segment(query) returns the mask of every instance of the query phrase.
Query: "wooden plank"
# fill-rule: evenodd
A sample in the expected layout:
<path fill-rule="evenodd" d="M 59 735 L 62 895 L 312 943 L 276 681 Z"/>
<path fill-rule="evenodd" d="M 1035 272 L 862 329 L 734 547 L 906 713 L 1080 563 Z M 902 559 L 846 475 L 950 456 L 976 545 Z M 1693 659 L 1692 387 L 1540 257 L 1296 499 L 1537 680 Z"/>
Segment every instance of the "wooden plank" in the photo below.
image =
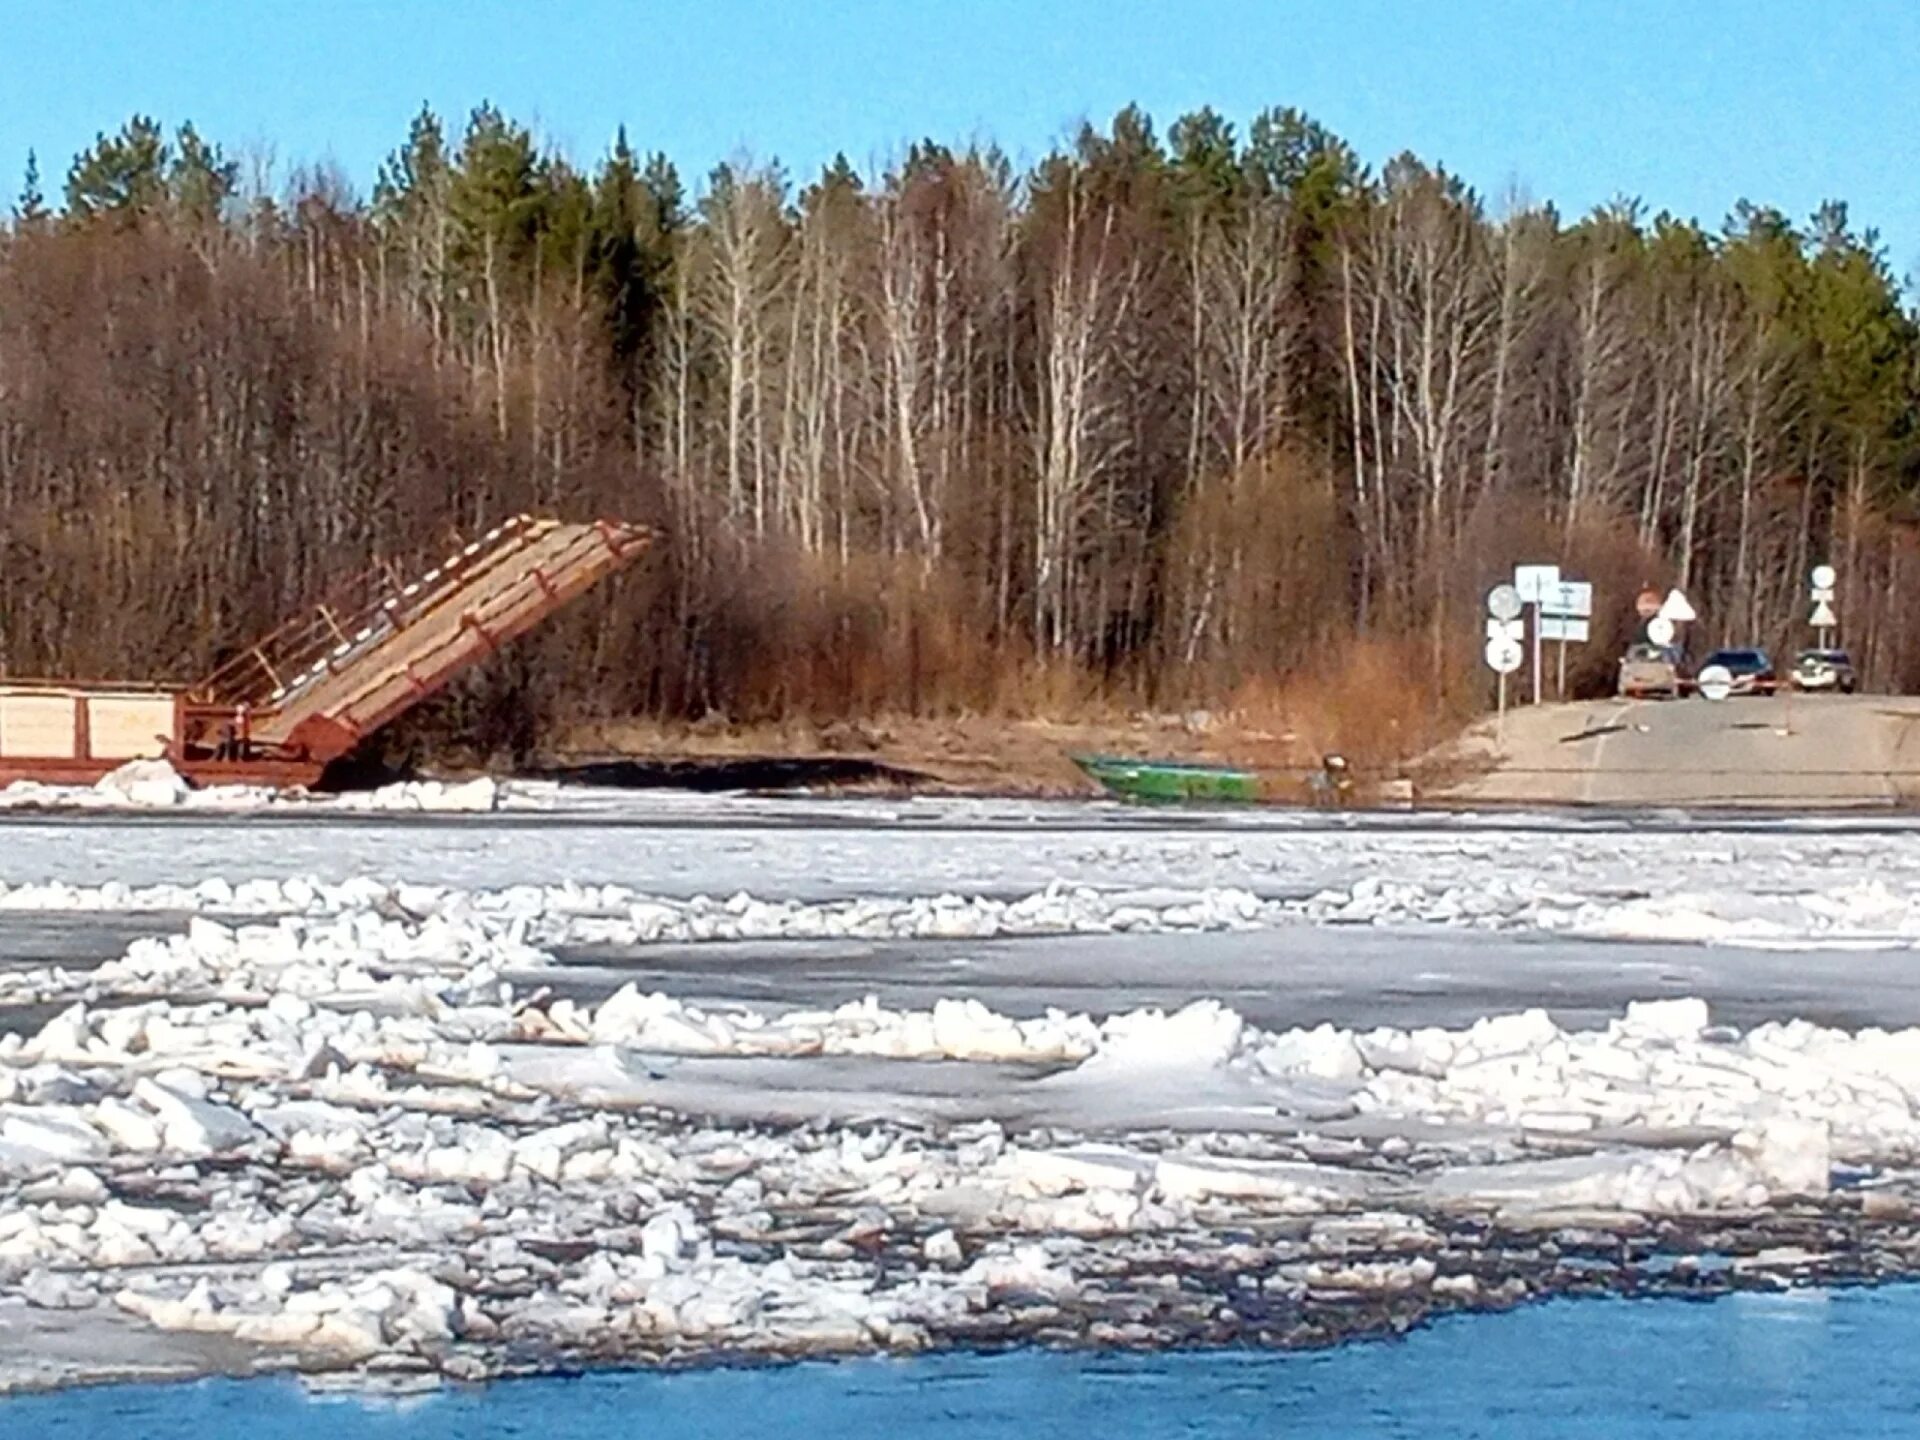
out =
<path fill-rule="evenodd" d="M 176 702 L 172 694 L 151 695 L 90 695 L 84 698 L 88 737 L 87 753 L 91 758 L 115 760 L 158 757 L 165 754 L 175 732 Z"/>
<path fill-rule="evenodd" d="M 302 743 L 338 747 L 391 721 L 464 669 L 485 659 L 497 646 L 525 632 L 600 579 L 629 562 L 646 547 L 646 532 L 623 528 L 538 521 L 506 534 L 490 549 L 456 555 L 421 580 L 398 625 L 304 685 L 282 705 L 257 716 L 252 735 L 262 744 L 287 744 L 298 731 Z"/>
<path fill-rule="evenodd" d="M 77 759 L 78 717 L 79 697 L 74 693 L 0 693 L 0 756 L 15 758 Z"/>

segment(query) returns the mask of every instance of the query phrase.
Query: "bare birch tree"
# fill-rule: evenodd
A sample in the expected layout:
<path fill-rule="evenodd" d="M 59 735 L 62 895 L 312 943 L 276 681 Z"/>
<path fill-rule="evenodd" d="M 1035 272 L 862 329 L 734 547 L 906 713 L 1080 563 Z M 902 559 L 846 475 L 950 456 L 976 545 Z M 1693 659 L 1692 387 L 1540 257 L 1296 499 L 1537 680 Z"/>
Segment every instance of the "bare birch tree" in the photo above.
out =
<path fill-rule="evenodd" d="M 1085 619 L 1075 607 L 1087 522 L 1097 505 L 1102 483 L 1118 459 L 1125 440 L 1124 395 L 1117 384 L 1119 353 L 1115 332 L 1126 323 L 1138 277 L 1137 260 L 1119 253 L 1114 243 L 1115 217 L 1110 209 L 1090 214 L 1078 174 L 1070 170 L 1058 183 L 1059 228 L 1047 270 L 1039 275 L 1036 381 L 1037 413 L 1034 435 L 1033 606 L 1035 632 L 1045 650 L 1066 655 L 1082 642 Z"/>

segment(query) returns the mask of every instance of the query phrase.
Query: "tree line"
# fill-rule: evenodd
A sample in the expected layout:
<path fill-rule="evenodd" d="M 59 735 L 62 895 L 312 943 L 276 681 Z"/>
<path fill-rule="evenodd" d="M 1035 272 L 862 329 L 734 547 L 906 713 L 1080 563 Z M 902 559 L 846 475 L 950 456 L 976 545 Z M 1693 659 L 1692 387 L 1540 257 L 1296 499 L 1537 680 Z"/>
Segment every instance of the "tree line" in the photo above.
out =
<path fill-rule="evenodd" d="M 1597 581 L 1603 613 L 1575 681 L 1605 684 L 1641 584 L 1681 584 L 1703 614 L 1703 639 L 1803 643 L 1807 569 L 1837 565 L 1846 637 L 1872 683 L 1920 684 L 1920 636 L 1901 622 L 1920 584 L 1920 334 L 1876 239 L 1835 202 L 1803 221 L 1743 202 L 1717 231 L 1625 199 L 1575 219 L 1517 197 L 1491 201 L 1445 170 L 1403 154 L 1376 170 L 1310 116 L 1273 108 L 1241 128 L 1205 109 L 1159 130 L 1133 107 L 1021 169 L 992 146 L 921 143 L 864 172 L 842 157 L 802 182 L 775 163 L 736 159 L 695 185 L 621 136 L 586 168 L 484 104 L 456 130 L 423 109 L 366 196 L 326 169 L 272 175 L 197 134 L 137 116 L 74 159 L 53 201 L 33 164 L 0 242 L 0 673 L 191 675 L 367 562 L 421 551 L 522 508 L 649 519 L 663 536 L 652 563 L 519 652 L 469 701 L 511 730 L 567 713 L 826 717 L 1111 703 L 1160 708 L 1227 707 L 1385 648 L 1435 705 L 1479 703 L 1480 596 L 1517 561 L 1546 560 Z"/>

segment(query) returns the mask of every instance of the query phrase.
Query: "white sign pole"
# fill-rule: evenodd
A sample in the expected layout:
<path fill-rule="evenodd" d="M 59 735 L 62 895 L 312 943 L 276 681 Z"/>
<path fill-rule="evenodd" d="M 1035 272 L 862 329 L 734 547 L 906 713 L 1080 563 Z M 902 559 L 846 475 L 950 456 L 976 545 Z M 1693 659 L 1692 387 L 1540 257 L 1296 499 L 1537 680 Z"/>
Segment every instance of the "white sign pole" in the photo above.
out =
<path fill-rule="evenodd" d="M 1503 758 L 1505 754 L 1505 717 L 1507 706 L 1507 674 L 1503 671 L 1498 674 L 1498 701 L 1496 739 L 1496 754 Z"/>
<path fill-rule="evenodd" d="M 1566 663 L 1567 631 L 1563 628 L 1560 633 L 1558 645 L 1556 688 L 1557 699 L 1564 702 L 1566 695 L 1565 677 Z"/>

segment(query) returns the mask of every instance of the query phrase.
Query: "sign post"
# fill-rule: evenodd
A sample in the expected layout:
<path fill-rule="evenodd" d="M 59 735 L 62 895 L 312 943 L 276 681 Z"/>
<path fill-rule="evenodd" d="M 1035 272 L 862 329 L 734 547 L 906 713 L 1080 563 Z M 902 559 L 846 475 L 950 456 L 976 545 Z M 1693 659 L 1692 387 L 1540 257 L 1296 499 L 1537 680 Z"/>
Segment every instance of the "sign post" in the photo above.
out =
<path fill-rule="evenodd" d="M 1565 700 L 1566 647 L 1569 642 L 1582 643 L 1588 641 L 1592 608 L 1592 586 L 1589 582 L 1563 580 L 1558 566 L 1552 565 L 1516 565 L 1512 590 L 1521 603 L 1532 608 L 1531 660 L 1533 703 L 1541 704 L 1544 672 L 1542 642 L 1551 641 L 1557 644 L 1555 689 L 1558 698 Z"/>
<path fill-rule="evenodd" d="M 1543 639 L 1556 641 L 1558 646 L 1556 684 L 1557 699 L 1565 700 L 1566 647 L 1569 642 L 1585 643 L 1589 638 L 1593 599 L 1593 588 L 1590 582 L 1561 580 L 1544 592 L 1541 604 L 1542 613 L 1538 622 Z"/>
<path fill-rule="evenodd" d="M 1558 565 L 1516 565 L 1513 586 L 1523 603 L 1532 607 L 1532 636 L 1531 663 L 1533 703 L 1539 705 L 1542 699 L 1541 648 L 1541 622 L 1544 605 L 1550 592 L 1556 591 L 1561 581 Z"/>
<path fill-rule="evenodd" d="M 1646 633 L 1650 642 L 1665 647 L 1679 642 L 1680 627 L 1697 621 L 1698 615 L 1688 598 L 1677 588 L 1671 588 L 1658 606 L 1655 614 L 1646 623 Z M 1704 693 L 1704 674 L 1695 680 Z"/>
<path fill-rule="evenodd" d="M 1497 675 L 1496 753 L 1504 754 L 1504 725 L 1507 706 L 1507 677 L 1520 666 L 1523 658 L 1521 638 L 1525 628 L 1522 620 L 1523 602 L 1514 586 L 1501 584 L 1488 593 L 1487 641 L 1484 652 L 1485 662 Z"/>
<path fill-rule="evenodd" d="M 1832 647 L 1832 631 L 1837 627 L 1838 619 L 1834 606 L 1837 594 L 1837 572 L 1831 565 L 1823 564 L 1814 567 L 1810 576 L 1810 599 L 1813 607 L 1810 622 L 1817 632 L 1819 647 L 1824 650 Z"/>

